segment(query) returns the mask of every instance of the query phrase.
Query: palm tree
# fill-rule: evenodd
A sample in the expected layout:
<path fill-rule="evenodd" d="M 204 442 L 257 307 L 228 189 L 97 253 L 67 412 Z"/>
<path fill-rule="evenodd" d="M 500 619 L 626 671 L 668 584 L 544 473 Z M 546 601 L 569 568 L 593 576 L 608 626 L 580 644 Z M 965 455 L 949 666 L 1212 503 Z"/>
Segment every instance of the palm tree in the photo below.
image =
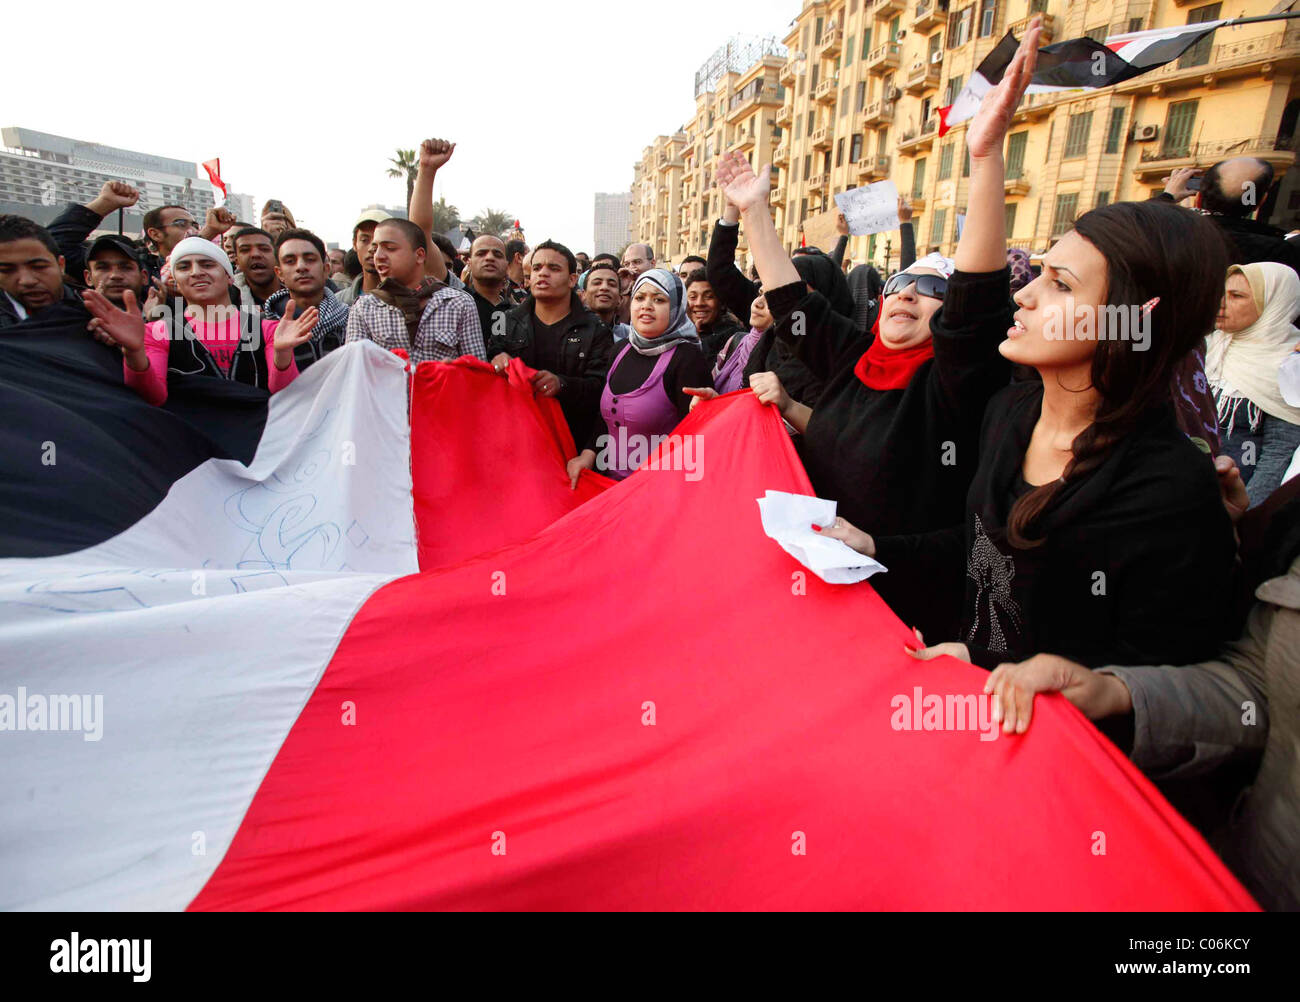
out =
<path fill-rule="evenodd" d="M 441 196 L 438 201 L 433 204 L 433 232 L 444 234 L 457 227 L 461 224 L 461 220 L 458 208 L 446 202 L 445 196 Z"/>
<path fill-rule="evenodd" d="M 394 166 L 387 169 L 387 176 L 394 178 L 406 178 L 406 204 L 409 208 L 418 167 L 418 158 L 415 150 L 406 150 L 398 149 L 396 157 L 389 159 Z"/>
<path fill-rule="evenodd" d="M 500 210 L 484 209 L 471 223 L 479 233 L 498 236 L 510 229 L 514 221 L 514 217 L 508 212 Z"/>

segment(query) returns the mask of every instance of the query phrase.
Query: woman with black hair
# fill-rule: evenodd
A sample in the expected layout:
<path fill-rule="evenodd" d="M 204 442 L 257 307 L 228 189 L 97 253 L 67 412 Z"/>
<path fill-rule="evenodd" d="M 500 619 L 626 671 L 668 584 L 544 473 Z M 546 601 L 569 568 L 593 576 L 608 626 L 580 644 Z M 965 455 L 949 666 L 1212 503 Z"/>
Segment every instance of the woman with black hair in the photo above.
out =
<path fill-rule="evenodd" d="M 1040 653 L 1061 655 L 1084 665 L 1190 663 L 1212 656 L 1227 629 L 1234 541 L 1212 462 L 1177 427 L 1168 386 L 1175 367 L 1213 327 L 1227 257 L 1213 224 L 1197 214 L 1155 201 L 1117 203 L 1086 213 L 1046 256 L 1041 275 L 1019 292 L 1000 351 L 1008 361 L 1035 369 L 1041 378 L 1007 387 L 987 406 L 977 469 L 967 497 L 965 521 L 949 530 L 909 536 L 882 533 L 875 539 L 842 520 L 826 532 L 891 567 L 948 576 L 966 560 L 966 593 L 960 641 L 918 652 L 922 660 L 948 653 L 988 668 Z M 976 190 L 1003 189 L 1002 132 L 1017 103 L 986 100 L 967 132 L 972 166 L 971 211 L 963 237 L 1001 244 L 1002 228 L 977 209 Z M 1005 277 L 1000 288 L 981 290 L 984 312 L 1002 312 L 1007 290 Z"/>

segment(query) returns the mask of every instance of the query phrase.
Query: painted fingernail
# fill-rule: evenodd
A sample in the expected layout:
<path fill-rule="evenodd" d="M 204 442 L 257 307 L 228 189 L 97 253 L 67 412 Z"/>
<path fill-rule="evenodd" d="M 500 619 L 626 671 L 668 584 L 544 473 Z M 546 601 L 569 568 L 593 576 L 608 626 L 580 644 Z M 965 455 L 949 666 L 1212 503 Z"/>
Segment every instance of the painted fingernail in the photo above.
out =
<path fill-rule="evenodd" d="M 814 523 L 812 526 L 812 530 L 819 533 L 823 531 L 821 527 Z"/>

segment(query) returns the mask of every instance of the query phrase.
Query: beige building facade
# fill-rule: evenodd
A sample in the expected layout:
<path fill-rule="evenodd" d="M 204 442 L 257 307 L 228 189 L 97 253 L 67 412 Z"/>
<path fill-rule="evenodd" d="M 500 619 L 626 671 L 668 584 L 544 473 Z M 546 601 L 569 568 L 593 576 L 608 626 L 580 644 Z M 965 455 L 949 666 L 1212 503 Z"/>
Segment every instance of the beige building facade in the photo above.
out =
<path fill-rule="evenodd" d="M 695 117 L 675 137 L 658 137 L 638 166 L 633 202 L 650 197 L 644 174 L 653 162 L 663 202 L 632 221 L 638 235 L 671 260 L 707 249 L 709 231 L 721 208 L 710 170 L 719 151 L 750 141 L 718 129 L 720 104 L 734 111 L 725 129 L 758 128 L 753 147 L 742 147 L 756 165 L 774 164 L 773 212 L 779 229 L 790 248 L 799 246 L 801 221 L 833 207 L 834 194 L 887 177 L 913 202 L 918 250 L 954 251 L 970 178 L 963 124 L 940 137 L 937 109 L 951 103 L 970 75 L 1009 28 L 1019 37 L 1034 14 L 1044 15 L 1044 43 L 1087 35 L 1099 40 L 1122 32 L 1269 13 L 1274 0 L 1245 0 L 1237 7 L 1177 0 L 948 0 L 806 0 L 784 39 L 786 59 L 768 57 L 697 104 Z M 1005 147 L 1008 246 L 1044 251 L 1081 213 L 1110 201 L 1148 198 L 1175 166 L 1206 166 L 1230 156 L 1249 155 L 1269 160 L 1282 181 L 1270 219 L 1289 229 L 1300 219 L 1300 189 L 1294 168 L 1296 120 L 1300 115 L 1300 22 L 1278 21 L 1220 29 L 1177 60 L 1117 87 L 1029 96 L 1016 116 Z M 899 265 L 897 236 L 853 237 L 846 258 L 892 269 Z M 732 106 L 732 99 L 760 78 L 782 97 L 777 105 Z"/>

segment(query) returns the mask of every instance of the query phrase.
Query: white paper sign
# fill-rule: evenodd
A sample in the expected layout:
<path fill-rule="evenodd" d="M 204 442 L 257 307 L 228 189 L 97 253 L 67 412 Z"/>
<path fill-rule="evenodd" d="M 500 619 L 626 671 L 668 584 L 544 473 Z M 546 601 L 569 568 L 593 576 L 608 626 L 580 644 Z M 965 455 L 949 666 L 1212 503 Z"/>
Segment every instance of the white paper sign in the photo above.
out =
<path fill-rule="evenodd" d="M 767 490 L 765 497 L 757 499 L 764 532 L 805 567 L 829 584 L 855 584 L 887 569 L 882 564 L 853 550 L 841 541 L 813 531 L 811 525 L 832 526 L 836 519 L 836 502 L 828 500 Z"/>
<path fill-rule="evenodd" d="M 900 226 L 897 210 L 898 194 L 896 186 L 891 179 L 878 182 L 834 195 L 837 206 L 844 214 L 852 235 L 864 235 L 895 230 Z"/>

